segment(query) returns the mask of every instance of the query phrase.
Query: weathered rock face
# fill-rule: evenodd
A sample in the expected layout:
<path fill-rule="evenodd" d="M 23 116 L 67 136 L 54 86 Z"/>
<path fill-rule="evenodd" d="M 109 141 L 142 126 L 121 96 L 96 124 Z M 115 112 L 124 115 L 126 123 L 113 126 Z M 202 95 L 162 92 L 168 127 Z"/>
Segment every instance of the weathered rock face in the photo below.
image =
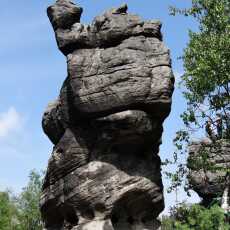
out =
<path fill-rule="evenodd" d="M 189 150 L 189 155 L 188 162 L 199 162 L 194 164 L 189 163 L 190 173 L 188 178 L 192 189 L 197 192 L 199 196 L 203 198 L 204 204 L 209 204 L 212 200 L 212 199 L 217 197 L 221 197 L 226 186 L 227 180 L 227 172 L 222 169 L 230 169 L 230 145 L 229 140 L 220 140 L 215 143 L 210 142 L 206 141 L 192 143 Z M 208 158 L 209 164 L 206 163 L 204 168 L 198 166 L 202 166 L 202 158 L 204 159 Z M 209 168 L 205 168 L 208 166 L 209 165 Z"/>
<path fill-rule="evenodd" d="M 59 49 L 67 56 L 68 76 L 64 83 L 58 100 L 49 105 L 43 117 L 43 129 L 55 146 L 50 158 L 44 183 L 40 206 L 46 229 L 51 230 L 67 229 L 78 230 L 100 230 L 157 229 L 156 218 L 164 207 L 160 169 L 159 146 L 161 144 L 162 124 L 170 111 L 174 80 L 172 72 L 169 51 L 163 44 L 160 30 L 161 24 L 156 21 L 149 21 L 145 22 L 135 15 L 128 14 L 126 5 L 106 12 L 101 16 L 95 18 L 92 24 L 87 26 L 80 24 L 81 8 L 66 0 L 60 0 L 48 8 L 48 15 L 54 29 Z"/>

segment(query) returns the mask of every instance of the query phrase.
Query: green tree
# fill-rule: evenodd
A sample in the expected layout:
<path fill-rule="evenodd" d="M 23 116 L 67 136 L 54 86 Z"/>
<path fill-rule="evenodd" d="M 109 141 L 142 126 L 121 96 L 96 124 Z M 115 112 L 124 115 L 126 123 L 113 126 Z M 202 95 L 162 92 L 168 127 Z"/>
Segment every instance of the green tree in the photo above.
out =
<path fill-rule="evenodd" d="M 174 155 L 174 163 L 176 162 L 178 170 L 166 173 L 172 180 L 172 185 L 169 190 L 171 191 L 184 184 L 186 190 L 188 187 L 185 179 L 187 172 L 187 163 L 182 156 L 187 156 L 188 145 L 193 137 L 204 135 L 205 129 L 207 134 L 214 143 L 218 139 L 230 139 L 230 48 L 230 0 L 191 0 L 192 6 L 188 9 L 178 9 L 171 6 L 171 15 L 181 14 L 192 17 L 198 22 L 199 28 L 198 32 L 189 31 L 189 42 L 184 50 L 182 58 L 184 66 L 184 73 L 182 77 L 181 84 L 183 91 L 183 95 L 187 102 L 187 109 L 181 116 L 184 123 L 184 128 L 178 131 L 174 141 L 176 148 Z M 204 152 L 203 163 L 198 165 L 206 167 L 204 170 L 210 170 L 207 154 Z"/>
<path fill-rule="evenodd" d="M 13 224 L 13 222 L 15 218 L 16 210 L 15 206 L 10 197 L 10 193 L 7 191 L 5 192 L 0 192 L 0 229 L 8 230 L 12 230 L 14 222 Z"/>
<path fill-rule="evenodd" d="M 230 229 L 230 225 L 226 223 L 225 222 L 225 216 L 223 211 L 218 205 L 214 205 L 209 208 L 204 208 L 203 206 L 195 204 L 196 205 L 190 205 L 190 206 L 183 203 L 172 208 L 170 212 L 170 216 L 168 218 L 164 217 L 162 220 L 162 230 L 173 230 L 171 229 L 178 230 L 228 230 Z"/>
<path fill-rule="evenodd" d="M 17 199 L 18 216 L 19 224 L 17 230 L 41 230 L 43 226 L 42 224 L 40 211 L 39 208 L 39 201 L 41 193 L 43 175 L 33 170 L 30 174 L 29 176 L 29 180 L 28 184 L 25 188 L 24 187 L 22 192 Z"/>
<path fill-rule="evenodd" d="M 27 185 L 23 190 L 18 196 L 14 196 L 8 191 L 4 192 L 0 192 L 0 230 L 42 230 L 43 228 L 39 206 L 39 201 L 41 192 L 43 173 L 40 174 L 34 170 L 29 174 L 29 181 Z"/>

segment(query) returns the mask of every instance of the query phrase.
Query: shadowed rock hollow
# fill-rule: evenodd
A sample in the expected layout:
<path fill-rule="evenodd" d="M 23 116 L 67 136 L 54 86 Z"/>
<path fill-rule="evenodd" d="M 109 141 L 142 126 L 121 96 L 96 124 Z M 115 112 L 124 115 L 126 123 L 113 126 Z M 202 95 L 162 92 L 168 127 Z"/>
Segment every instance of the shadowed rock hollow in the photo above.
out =
<path fill-rule="evenodd" d="M 64 82 L 58 99 L 47 107 L 42 122 L 44 131 L 55 145 L 49 161 L 40 204 L 46 230 L 128 230 L 134 229 L 138 230 L 157 229 L 157 217 L 164 208 L 163 191 L 160 168 L 159 147 L 163 130 L 162 125 L 170 110 L 174 79 L 171 69 L 169 51 L 162 42 L 161 25 L 159 21 L 144 21 L 136 15 L 128 14 L 126 5 L 107 11 L 102 15 L 95 18 L 91 25 L 84 25 L 80 23 L 82 8 L 66 0 L 60 0 L 48 8 L 48 15 L 55 32 L 58 47 L 67 58 L 68 76 Z"/>

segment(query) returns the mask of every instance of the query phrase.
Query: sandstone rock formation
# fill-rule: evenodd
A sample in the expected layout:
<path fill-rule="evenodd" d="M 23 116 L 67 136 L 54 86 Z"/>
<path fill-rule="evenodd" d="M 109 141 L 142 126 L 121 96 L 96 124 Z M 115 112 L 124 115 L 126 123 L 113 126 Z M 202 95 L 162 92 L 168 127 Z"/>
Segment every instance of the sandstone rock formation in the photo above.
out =
<path fill-rule="evenodd" d="M 164 119 L 169 115 L 173 90 L 174 78 L 171 69 L 169 51 L 162 42 L 161 25 L 159 21 L 144 21 L 136 15 L 128 14 L 126 5 L 107 11 L 102 15 L 95 18 L 91 25 L 80 24 L 82 9 L 71 2 L 66 0 L 60 0 L 48 8 L 48 15 L 54 29 L 59 49 L 67 56 L 68 75 L 62 87 L 59 98 L 49 105 L 43 117 L 43 129 L 55 146 L 49 161 L 40 204 L 46 230 L 59 230 L 63 229 L 82 230 L 106 230 L 157 229 L 156 218 L 163 209 L 164 205 L 160 167 L 159 146 L 161 144 L 162 126 Z"/>
<path fill-rule="evenodd" d="M 195 142 L 190 145 L 188 163 L 190 169 L 189 178 L 189 182 L 192 189 L 197 192 L 200 197 L 202 197 L 204 205 L 209 205 L 213 198 L 222 197 L 224 190 L 227 185 L 228 178 L 227 171 L 230 167 L 230 145 L 229 140 L 222 139 L 217 141 L 214 143 L 210 141 L 205 140 L 200 142 Z M 205 159 L 208 159 L 205 164 L 203 165 Z"/>

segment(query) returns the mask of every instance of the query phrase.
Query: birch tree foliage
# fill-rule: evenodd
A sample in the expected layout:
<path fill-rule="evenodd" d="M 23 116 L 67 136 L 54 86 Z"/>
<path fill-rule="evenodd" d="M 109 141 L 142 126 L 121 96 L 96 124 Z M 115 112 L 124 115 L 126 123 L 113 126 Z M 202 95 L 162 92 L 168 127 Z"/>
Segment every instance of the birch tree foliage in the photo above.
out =
<path fill-rule="evenodd" d="M 166 175 L 171 178 L 172 182 L 171 186 L 169 190 L 173 190 L 185 182 L 184 176 L 187 174 L 187 163 L 183 156 L 187 156 L 188 145 L 193 137 L 204 135 L 205 131 L 209 133 L 209 137 L 214 141 L 221 138 L 226 139 L 230 139 L 230 0 L 191 0 L 191 7 L 188 9 L 180 9 L 173 7 L 170 8 L 171 15 L 181 14 L 187 17 L 191 17 L 197 21 L 199 28 L 197 32 L 189 31 L 189 41 L 183 52 L 182 59 L 184 68 L 184 72 L 180 84 L 183 90 L 183 95 L 187 103 L 186 111 L 181 115 L 184 125 L 183 129 L 178 131 L 174 140 L 176 150 L 173 154 L 173 160 L 166 160 L 166 163 L 174 163 L 178 166 L 176 172 L 167 172 Z M 203 159 L 203 166 L 208 165 L 208 159 L 206 153 Z M 217 118 L 221 119 L 221 137 L 220 134 L 220 125 Z M 185 184 L 185 190 L 189 187 Z"/>

